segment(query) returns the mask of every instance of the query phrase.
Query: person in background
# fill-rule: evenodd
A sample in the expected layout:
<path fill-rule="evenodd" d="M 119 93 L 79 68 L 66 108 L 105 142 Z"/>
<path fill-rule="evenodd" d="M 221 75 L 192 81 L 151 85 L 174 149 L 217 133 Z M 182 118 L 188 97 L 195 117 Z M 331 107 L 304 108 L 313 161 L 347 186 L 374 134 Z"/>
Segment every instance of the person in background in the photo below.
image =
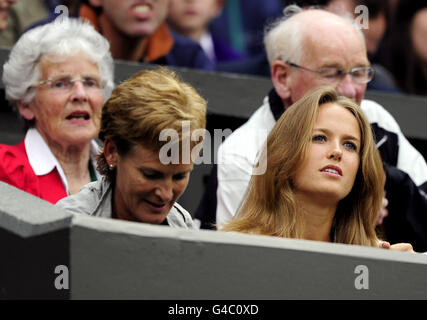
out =
<path fill-rule="evenodd" d="M 10 6 L 18 1 L 19 0 L 0 0 L 0 31 L 6 30 L 8 17 L 8 12 L 10 8 Z"/>
<path fill-rule="evenodd" d="M 103 107 L 100 137 L 104 143 L 104 148 L 98 156 L 98 169 L 102 176 L 101 180 L 88 184 L 78 194 L 65 198 L 56 205 L 72 213 L 155 224 L 162 224 L 182 228 L 196 228 L 189 213 L 176 202 L 187 186 L 193 166 L 193 157 L 185 161 L 187 150 L 192 155 L 197 153 L 197 145 L 203 141 L 194 141 L 193 133 L 206 128 L 206 101 L 198 94 L 194 88 L 179 79 L 176 74 L 164 68 L 140 71 L 117 87 Z M 163 134 L 172 131 L 176 134 L 171 136 L 171 140 L 163 139 Z M 170 160 L 167 151 L 178 150 Z M 185 122 L 188 126 L 188 131 L 183 129 Z M 188 150 L 183 145 L 188 141 Z"/>
<path fill-rule="evenodd" d="M 234 73 L 259 76 L 270 77 L 270 71 L 263 44 L 263 32 L 266 24 L 275 19 L 281 16 L 282 10 L 289 1 L 283 0 L 266 0 L 262 1 L 256 0 L 227 0 L 222 14 L 211 23 L 211 32 L 220 40 L 228 44 L 236 51 L 243 54 L 243 58 L 235 61 L 221 62 L 216 65 L 216 70 L 222 72 Z"/>
<path fill-rule="evenodd" d="M 68 16 L 76 16 L 76 10 L 79 5 L 79 0 L 20 0 L 17 4 L 11 7 L 7 27 L 4 31 L 0 33 L 0 46 L 12 47 L 23 33 L 28 29 L 33 27 L 31 26 L 39 21 L 50 17 L 49 20 L 52 21 L 61 14 L 68 14 Z M 67 12 L 59 11 L 65 7 L 58 7 L 63 6 L 67 7 Z M 58 8 L 57 12 L 54 11 Z"/>
<path fill-rule="evenodd" d="M 213 63 L 225 62 L 242 59 L 243 55 L 235 51 L 225 42 L 220 39 L 217 35 L 210 32 L 210 23 L 222 12 L 225 0 L 207 0 L 203 1 L 185 0 L 170 0 L 170 4 L 167 22 L 174 31 L 182 35 L 190 38 L 199 43 L 203 50 Z"/>
<path fill-rule="evenodd" d="M 78 192 L 82 186 L 98 179 L 95 168 L 95 158 L 98 152 L 98 146 L 94 139 L 98 136 L 100 124 L 102 104 L 114 88 L 113 75 L 113 60 L 110 53 L 108 41 L 99 34 L 90 24 L 74 19 L 66 19 L 35 28 L 24 34 L 12 49 L 8 60 L 3 67 L 3 82 L 5 86 L 6 97 L 17 111 L 24 122 L 27 130 L 24 140 L 19 145 L 0 145 L 0 180 L 55 204 L 61 198 Z"/>
<path fill-rule="evenodd" d="M 166 23 L 166 19 L 168 12 L 169 0 L 150 0 L 141 2 L 137 0 L 86 0 L 81 6 L 79 12 L 80 17 L 89 20 L 99 32 L 107 38 L 110 43 L 112 55 L 114 59 L 158 64 L 162 65 L 200 69 L 210 71 L 214 69 L 214 65 L 204 53 L 199 44 L 190 39 L 178 35 L 172 32 Z"/>
<path fill-rule="evenodd" d="M 229 44 L 235 50 L 243 54 L 246 58 L 258 56 L 265 53 L 263 45 L 263 31 L 266 24 L 280 17 L 283 9 L 289 1 L 283 0 L 266 0 L 262 1 L 254 0 L 226 0 L 223 11 L 220 16 L 213 21 L 211 27 L 212 33 L 216 34 L 221 40 Z"/>
<path fill-rule="evenodd" d="M 426 36 L 427 32 L 427 2 L 422 0 L 413 0 L 411 1 L 399 1 L 389 33 L 385 40 L 383 51 L 380 60 L 384 65 L 393 75 L 399 88 L 403 93 L 418 95 L 427 96 L 427 40 Z"/>
<path fill-rule="evenodd" d="M 331 0 L 327 2 L 326 9 L 341 15 L 347 15 L 357 23 L 364 35 L 367 50 L 368 58 L 371 62 L 375 72 L 374 78 L 368 83 L 367 90 L 375 90 L 386 91 L 394 93 L 401 93 L 393 76 L 385 66 L 378 61 L 378 56 L 386 34 L 388 32 L 391 21 L 391 8 L 388 0 Z M 363 17 L 364 13 L 368 16 Z"/>
<path fill-rule="evenodd" d="M 367 26 L 361 25 L 361 30 L 365 36 L 366 46 L 370 60 L 374 56 L 385 33 L 390 19 L 390 11 L 387 0 L 331 0 L 327 2 L 326 9 L 339 15 L 348 14 L 353 19 L 358 20 L 361 24 L 367 22 Z M 356 19 L 363 13 L 367 13 L 368 21 L 363 21 L 363 19 Z M 360 8 L 364 10 L 357 10 L 355 9 L 360 6 L 365 6 L 368 11 L 363 8 Z M 360 18 L 364 18 L 361 15 Z"/>

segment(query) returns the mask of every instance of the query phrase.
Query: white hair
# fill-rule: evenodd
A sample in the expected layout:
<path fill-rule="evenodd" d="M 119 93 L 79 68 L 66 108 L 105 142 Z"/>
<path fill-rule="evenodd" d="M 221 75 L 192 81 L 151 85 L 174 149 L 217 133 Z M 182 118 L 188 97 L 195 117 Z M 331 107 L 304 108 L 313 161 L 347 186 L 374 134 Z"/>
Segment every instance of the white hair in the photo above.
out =
<path fill-rule="evenodd" d="M 12 49 L 8 60 L 3 67 L 3 82 L 5 86 L 6 98 L 13 104 L 19 102 L 28 103 L 35 97 L 35 91 L 33 88 L 38 82 L 41 76 L 39 64 L 42 57 L 53 55 L 59 58 L 66 60 L 66 58 L 76 54 L 81 53 L 98 66 L 102 84 L 104 100 L 108 98 L 114 87 L 114 65 L 108 41 L 100 34 L 88 22 L 77 19 L 70 19 L 66 19 L 58 20 L 32 29 L 22 35 Z"/>
<path fill-rule="evenodd" d="M 289 18 L 303 10 L 298 5 L 291 5 L 286 7 L 283 11 L 284 16 L 275 21 L 266 28 L 265 31 L 264 42 L 267 56 L 270 66 L 276 60 L 291 61 L 295 63 L 299 63 L 302 56 L 301 42 L 302 38 L 300 23 L 297 19 L 291 19 Z"/>
<path fill-rule="evenodd" d="M 267 56 L 270 65 L 272 65 L 275 60 L 290 61 L 297 64 L 301 63 L 303 55 L 302 41 L 303 41 L 304 34 L 300 19 L 290 19 L 305 10 L 297 5 L 288 5 L 283 11 L 283 16 L 265 28 L 264 43 Z M 355 29 L 361 37 L 365 40 L 363 33 L 351 19 L 347 16 L 340 16 L 345 20 L 349 22 Z M 313 6 L 308 9 L 323 10 L 320 6 Z"/>

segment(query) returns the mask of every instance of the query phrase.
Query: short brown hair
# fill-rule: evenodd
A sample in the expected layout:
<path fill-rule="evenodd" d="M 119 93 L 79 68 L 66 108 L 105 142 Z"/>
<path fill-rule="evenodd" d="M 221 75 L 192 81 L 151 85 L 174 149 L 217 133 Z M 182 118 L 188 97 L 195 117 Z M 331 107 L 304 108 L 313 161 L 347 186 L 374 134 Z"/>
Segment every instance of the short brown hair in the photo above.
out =
<path fill-rule="evenodd" d="M 180 80 L 176 73 L 163 67 L 152 70 L 143 70 L 135 74 L 129 79 L 117 86 L 103 106 L 100 132 L 99 136 L 101 140 L 109 139 L 114 142 L 121 156 L 126 156 L 133 146 L 141 145 L 154 151 L 159 151 L 166 142 L 159 139 L 162 130 L 172 129 L 181 134 L 182 121 L 189 121 L 191 128 L 191 132 L 198 129 L 204 129 L 206 125 L 206 102 L 192 86 Z M 103 151 L 98 157 L 98 171 L 106 176 L 111 182 L 114 178 L 115 172 L 109 170 Z M 191 141 L 191 149 L 200 142 Z M 183 137 L 179 134 L 180 142 Z"/>

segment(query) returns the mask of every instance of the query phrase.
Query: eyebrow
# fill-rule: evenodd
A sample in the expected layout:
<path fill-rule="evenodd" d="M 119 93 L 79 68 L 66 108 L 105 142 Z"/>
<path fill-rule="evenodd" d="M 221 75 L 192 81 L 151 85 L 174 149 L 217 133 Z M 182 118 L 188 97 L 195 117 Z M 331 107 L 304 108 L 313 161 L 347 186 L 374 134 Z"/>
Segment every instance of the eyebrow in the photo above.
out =
<path fill-rule="evenodd" d="M 79 76 L 82 78 L 89 78 L 96 79 L 100 79 L 102 78 L 98 75 L 86 73 L 84 73 Z M 63 79 L 68 78 L 72 79 L 73 77 L 72 75 L 68 74 L 64 74 L 60 75 L 57 75 L 53 77 L 49 77 L 47 78 L 54 79 Z"/>
<path fill-rule="evenodd" d="M 341 67 L 338 63 L 334 62 L 329 62 L 331 63 L 325 63 L 321 65 L 320 69 L 325 68 L 337 68 L 341 69 Z"/>
<path fill-rule="evenodd" d="M 352 140 L 358 142 L 360 142 L 360 139 L 359 139 L 354 136 L 350 134 L 345 134 L 343 138 L 346 140 Z M 332 133 L 329 129 L 323 128 L 314 128 L 313 131 L 319 131 L 324 133 L 328 135 L 332 134 Z"/>
<path fill-rule="evenodd" d="M 345 68 L 341 68 L 343 67 L 335 62 L 329 62 L 324 64 L 318 69 L 329 68 L 335 68 L 343 70 L 347 70 Z M 350 68 L 352 69 L 360 67 L 369 67 L 371 66 L 369 62 L 362 62 L 364 63 L 359 63 L 352 67 Z"/>
<path fill-rule="evenodd" d="M 137 168 L 141 173 L 145 173 L 142 171 L 150 171 L 154 174 L 155 174 L 165 175 L 165 173 L 161 171 L 157 170 L 156 169 L 142 166 L 143 167 L 137 167 Z M 191 168 L 191 169 L 179 172 L 174 173 L 171 175 L 183 174 L 187 173 L 191 173 L 193 170 L 193 168 Z"/>

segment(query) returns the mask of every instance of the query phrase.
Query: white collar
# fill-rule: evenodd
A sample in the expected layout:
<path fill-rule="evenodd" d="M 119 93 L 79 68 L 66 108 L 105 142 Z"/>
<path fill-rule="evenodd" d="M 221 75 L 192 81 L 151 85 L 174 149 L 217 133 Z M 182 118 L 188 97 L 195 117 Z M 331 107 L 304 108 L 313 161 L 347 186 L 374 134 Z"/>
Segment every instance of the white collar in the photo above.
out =
<path fill-rule="evenodd" d="M 211 61 L 215 63 L 216 61 L 216 56 L 215 54 L 213 41 L 212 37 L 210 33 L 207 32 L 203 34 L 199 41 L 199 43 L 206 55 L 208 56 Z"/>
<path fill-rule="evenodd" d="M 27 132 L 24 140 L 26 152 L 31 166 L 36 175 L 39 176 L 46 175 L 56 168 L 60 176 L 67 193 L 69 195 L 68 185 L 66 177 L 61 166 L 45 141 L 36 128 L 30 128 Z M 99 146 L 93 139 L 91 142 L 91 148 L 90 155 L 93 167 L 96 168 L 96 156 L 99 152 Z M 100 179 L 100 175 L 95 169 L 98 180 Z"/>

